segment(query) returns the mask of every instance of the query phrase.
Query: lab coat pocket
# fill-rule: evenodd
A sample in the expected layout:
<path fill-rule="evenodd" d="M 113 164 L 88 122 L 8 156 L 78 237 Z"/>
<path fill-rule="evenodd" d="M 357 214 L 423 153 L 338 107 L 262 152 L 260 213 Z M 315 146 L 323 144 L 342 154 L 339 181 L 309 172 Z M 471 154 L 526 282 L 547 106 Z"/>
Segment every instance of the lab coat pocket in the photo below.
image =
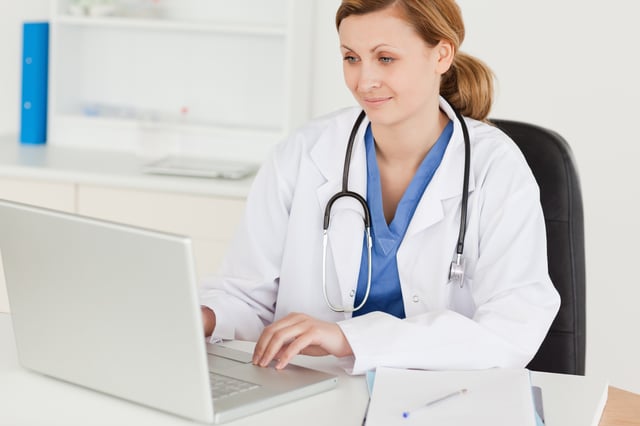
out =
<path fill-rule="evenodd" d="M 462 286 L 452 283 L 448 283 L 449 289 L 449 304 L 448 308 L 469 318 L 472 318 L 475 312 L 476 308 L 472 295 L 472 293 L 474 282 L 473 278 L 466 275 Z"/>

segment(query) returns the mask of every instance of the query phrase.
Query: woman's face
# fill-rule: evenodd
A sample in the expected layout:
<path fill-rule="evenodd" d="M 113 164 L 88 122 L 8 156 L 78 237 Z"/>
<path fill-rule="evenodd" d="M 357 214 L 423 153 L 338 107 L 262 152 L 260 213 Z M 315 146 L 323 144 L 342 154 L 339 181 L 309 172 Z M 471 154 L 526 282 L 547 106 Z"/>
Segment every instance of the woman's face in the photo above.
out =
<path fill-rule="evenodd" d="M 442 41 L 434 47 L 429 46 L 402 17 L 394 7 L 363 15 L 352 15 L 342 20 L 339 29 L 339 35 L 343 59 L 343 70 L 346 84 L 373 124 L 387 126 L 401 124 L 412 118 L 431 117 L 438 107 L 440 76 L 449 69 L 453 55 L 453 49 L 450 43 Z"/>

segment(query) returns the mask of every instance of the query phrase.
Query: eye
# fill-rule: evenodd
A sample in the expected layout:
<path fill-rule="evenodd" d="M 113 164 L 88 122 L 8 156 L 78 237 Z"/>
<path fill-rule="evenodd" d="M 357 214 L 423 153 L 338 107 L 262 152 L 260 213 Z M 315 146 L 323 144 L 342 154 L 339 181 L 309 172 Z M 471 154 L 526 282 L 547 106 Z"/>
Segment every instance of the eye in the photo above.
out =
<path fill-rule="evenodd" d="M 350 55 L 345 55 L 343 60 L 349 63 L 355 63 L 359 61 L 359 59 L 354 56 Z"/>
<path fill-rule="evenodd" d="M 384 56 L 379 58 L 379 61 L 386 64 L 392 63 L 394 60 L 394 58 Z"/>

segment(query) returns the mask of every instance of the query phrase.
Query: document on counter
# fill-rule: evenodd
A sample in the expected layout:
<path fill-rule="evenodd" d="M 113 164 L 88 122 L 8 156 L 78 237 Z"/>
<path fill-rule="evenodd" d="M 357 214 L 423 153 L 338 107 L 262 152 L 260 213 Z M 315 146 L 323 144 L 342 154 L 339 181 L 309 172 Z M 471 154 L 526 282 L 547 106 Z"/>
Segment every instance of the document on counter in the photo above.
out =
<path fill-rule="evenodd" d="M 608 397 L 608 389 L 609 381 L 603 376 L 593 375 L 581 376 L 577 375 L 536 372 L 531 379 L 533 385 L 542 387 L 544 396 L 545 418 L 547 426 L 597 426 L 600 422 Z"/>
<path fill-rule="evenodd" d="M 461 426 L 536 426 L 536 418 L 532 395 L 529 370 L 523 369 L 500 369 L 453 371 L 432 371 L 384 368 L 377 368 L 366 422 L 366 426 L 415 425 Z"/>

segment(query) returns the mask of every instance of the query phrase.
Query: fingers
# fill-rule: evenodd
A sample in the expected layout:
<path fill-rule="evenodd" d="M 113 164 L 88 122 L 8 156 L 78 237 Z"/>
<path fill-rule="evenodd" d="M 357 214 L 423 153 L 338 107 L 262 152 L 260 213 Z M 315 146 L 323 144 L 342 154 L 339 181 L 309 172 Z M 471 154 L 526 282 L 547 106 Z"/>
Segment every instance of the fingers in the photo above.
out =
<path fill-rule="evenodd" d="M 304 322 L 307 316 L 299 314 L 291 314 L 266 327 L 255 346 L 253 358 L 253 363 L 265 367 L 283 351 L 288 343 L 304 331 Z"/>
<path fill-rule="evenodd" d="M 265 367 L 273 360 L 277 360 L 276 369 L 284 368 L 296 354 L 319 355 L 332 354 L 338 356 L 344 356 L 352 354 L 352 350 L 340 328 L 337 324 L 317 320 L 306 315 L 300 314 L 291 314 L 267 327 L 256 344 L 253 357 L 253 363 Z"/>
<path fill-rule="evenodd" d="M 215 328 L 216 322 L 216 317 L 214 311 L 209 308 L 205 306 L 201 306 L 202 319 L 204 332 L 205 337 L 209 337 L 213 332 Z"/>
<path fill-rule="evenodd" d="M 277 362 L 275 366 L 276 369 L 281 369 L 285 368 L 294 356 L 302 352 L 306 348 L 313 344 L 314 340 L 312 334 L 306 333 L 299 336 L 290 343 L 281 353 L 277 359 Z"/>

